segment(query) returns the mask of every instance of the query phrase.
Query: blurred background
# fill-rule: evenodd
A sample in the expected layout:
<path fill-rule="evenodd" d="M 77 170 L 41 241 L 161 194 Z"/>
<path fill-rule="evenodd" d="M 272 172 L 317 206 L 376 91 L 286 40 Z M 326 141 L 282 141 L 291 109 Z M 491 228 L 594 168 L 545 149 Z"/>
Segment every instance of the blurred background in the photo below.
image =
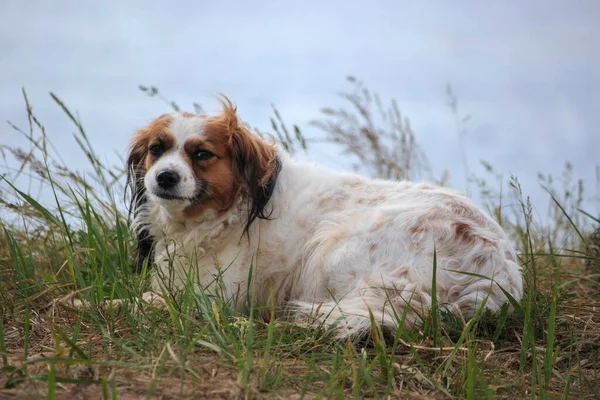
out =
<path fill-rule="evenodd" d="M 581 205 L 597 216 L 599 209 L 600 89 L 600 23 L 599 1 L 457 1 L 423 2 L 393 1 L 223 1 L 126 1 L 54 1 L 0 1 L 0 135 L 5 177 L 13 176 L 23 163 L 15 149 L 30 149 L 28 114 L 23 89 L 37 119 L 69 170 L 89 170 L 89 155 L 81 151 L 73 135 L 78 129 L 49 93 L 54 93 L 79 119 L 98 158 L 104 164 L 122 166 L 131 134 L 161 113 L 171 110 L 170 102 L 191 111 L 199 107 L 210 114 L 219 110 L 214 94 L 223 93 L 237 104 L 242 119 L 263 132 L 285 134 L 285 127 L 296 142 L 296 128 L 306 140 L 308 151 L 296 151 L 297 155 L 341 169 L 355 168 L 367 175 L 433 180 L 468 192 L 480 202 L 505 190 L 511 174 L 515 174 L 540 215 L 545 214 L 549 198 L 542 185 L 564 186 L 571 196 L 581 196 Z M 373 151 L 372 131 L 381 139 L 382 157 L 363 155 Z M 405 166 L 394 171 L 385 168 L 386 156 Z"/>

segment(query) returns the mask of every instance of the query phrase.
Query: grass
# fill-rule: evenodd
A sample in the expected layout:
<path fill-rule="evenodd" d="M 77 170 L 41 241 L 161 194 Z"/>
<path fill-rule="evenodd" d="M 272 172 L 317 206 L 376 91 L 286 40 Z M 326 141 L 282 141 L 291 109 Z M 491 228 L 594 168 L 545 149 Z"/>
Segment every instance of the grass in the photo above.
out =
<path fill-rule="evenodd" d="M 522 302 L 512 304 L 514 313 L 506 305 L 496 316 L 481 309 L 468 323 L 438 308 L 437 302 L 417 330 L 400 329 L 390 336 L 374 327 L 372 337 L 360 343 L 334 342 L 330 331 L 293 325 L 274 318 L 275 308 L 252 308 L 247 315 L 236 314 L 224 299 L 195 289 L 191 281 L 180 295 L 168 297 L 169 311 L 154 310 L 139 300 L 148 286 L 148 268 L 139 275 L 133 273 L 132 247 L 133 239 L 117 193 L 122 193 L 123 170 L 101 164 L 78 117 L 53 94 L 52 99 L 74 124 L 76 141 L 90 162 L 90 173 L 77 172 L 62 161 L 23 92 L 29 119 L 27 129 L 15 128 L 28 140 L 29 149 L 1 147 L 3 157 L 20 163 L 15 169 L 7 160 L 2 183 L 3 228 L 0 237 L 0 396 L 63 398 L 68 396 L 99 398 L 365 398 L 600 398 L 600 302 L 598 258 L 582 251 L 585 233 L 596 220 L 582 209 L 582 201 L 571 191 L 561 196 L 547 176 L 542 182 L 551 195 L 550 222 L 544 224 L 534 218 L 534 208 L 524 195 L 516 178 L 511 178 L 509 195 L 493 192 L 483 179 L 473 179 L 487 207 L 517 242 L 526 283 L 526 295 Z M 371 154 L 360 155 L 368 170 L 397 177 L 425 175 L 425 161 L 407 122 L 403 122 L 394 103 L 387 109 L 395 117 L 387 119 L 378 96 L 368 93 L 392 127 L 378 126 L 368 103 L 349 96 L 366 92 L 354 91 L 346 96 L 359 115 L 352 118 L 352 109 L 325 110 L 320 126 L 332 142 L 348 146 L 345 151 L 352 156 L 353 145 L 371 139 Z M 277 111 L 271 125 L 278 141 L 291 151 L 307 151 L 311 143 L 296 126 L 288 130 Z M 76 310 L 56 301 L 71 292 L 93 305 L 89 310 Z M 103 299 L 124 298 L 139 306 L 113 309 L 100 306 Z M 178 109 L 153 87 L 142 90 Z M 265 314 L 273 316 L 265 322 L 257 316 Z"/>

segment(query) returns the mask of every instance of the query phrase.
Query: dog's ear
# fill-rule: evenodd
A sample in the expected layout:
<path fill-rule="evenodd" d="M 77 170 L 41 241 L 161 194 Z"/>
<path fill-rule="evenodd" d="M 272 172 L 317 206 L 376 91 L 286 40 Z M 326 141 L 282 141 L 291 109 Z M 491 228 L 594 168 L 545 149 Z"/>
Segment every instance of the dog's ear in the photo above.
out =
<path fill-rule="evenodd" d="M 229 134 L 229 145 L 233 159 L 233 169 L 236 180 L 247 198 L 248 204 L 248 216 L 244 228 L 244 233 L 248 234 L 249 227 L 255 219 L 269 219 L 272 211 L 268 212 L 266 207 L 274 191 L 278 175 L 281 169 L 281 162 L 277 155 L 275 146 L 265 141 L 256 135 L 238 119 L 235 106 L 225 97 L 223 103 L 223 118 Z"/>
<path fill-rule="evenodd" d="M 145 190 L 143 183 L 145 172 L 144 162 L 147 155 L 147 142 L 143 130 L 139 130 L 136 134 L 130 146 L 126 163 L 126 169 L 127 173 L 126 182 L 126 196 L 128 190 L 131 195 L 128 210 L 130 214 L 134 213 L 139 200 L 143 198 Z"/>
<path fill-rule="evenodd" d="M 146 171 L 145 164 L 148 148 L 147 134 L 144 130 L 140 130 L 136 134 L 130 146 L 126 164 L 127 171 L 126 190 L 126 197 L 129 190 L 130 196 L 128 211 L 130 217 L 133 215 L 137 239 L 136 254 L 136 264 L 135 271 L 140 274 L 147 259 L 149 269 L 152 263 L 152 249 L 154 241 L 149 231 L 142 222 L 142 225 L 137 220 L 147 202 L 147 197 L 144 182 L 144 178 Z"/>

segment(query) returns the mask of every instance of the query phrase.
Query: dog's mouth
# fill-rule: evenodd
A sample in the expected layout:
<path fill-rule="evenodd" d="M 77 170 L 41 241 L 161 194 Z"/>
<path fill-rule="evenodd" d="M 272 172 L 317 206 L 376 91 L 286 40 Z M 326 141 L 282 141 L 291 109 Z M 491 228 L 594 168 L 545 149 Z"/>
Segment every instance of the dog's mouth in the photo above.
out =
<path fill-rule="evenodd" d="M 191 197 L 187 196 L 182 196 L 178 194 L 168 191 L 160 190 L 153 190 L 152 193 L 153 195 L 162 200 L 170 201 L 175 202 L 183 202 L 187 201 L 196 204 L 201 202 L 208 193 L 207 182 L 202 181 L 198 187 L 195 194 Z"/>
<path fill-rule="evenodd" d="M 185 197 L 165 192 L 154 192 L 153 194 L 157 197 L 163 200 L 174 201 L 186 201 L 186 200 L 190 201 L 194 200 L 191 198 Z"/>

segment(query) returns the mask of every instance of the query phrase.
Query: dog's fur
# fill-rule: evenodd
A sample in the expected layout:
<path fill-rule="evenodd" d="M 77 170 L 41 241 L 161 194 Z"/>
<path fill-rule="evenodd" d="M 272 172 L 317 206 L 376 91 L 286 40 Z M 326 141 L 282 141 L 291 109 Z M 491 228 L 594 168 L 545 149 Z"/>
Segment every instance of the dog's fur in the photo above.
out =
<path fill-rule="evenodd" d="M 470 318 L 484 301 L 487 308 L 498 310 L 507 300 L 502 288 L 518 301 L 523 297 L 523 281 L 514 248 L 500 226 L 469 199 L 456 191 L 428 184 L 367 179 L 356 174 L 335 172 L 316 165 L 295 162 L 287 153 L 255 134 L 239 119 L 235 107 L 224 98 L 222 114 L 212 116 L 178 113 L 164 114 L 134 135 L 128 158 L 134 225 L 138 235 L 138 269 L 150 262 L 153 290 L 157 292 L 181 290 L 188 278 L 204 289 L 219 291 L 240 311 L 246 311 L 248 297 L 255 305 L 266 306 L 272 300 L 281 311 L 296 316 L 312 316 L 315 323 L 338 324 L 339 336 L 360 336 L 371 328 L 370 313 L 384 329 L 394 329 L 405 312 L 407 325 L 415 324 L 431 307 L 434 250 L 437 258 L 437 295 L 439 304 Z M 180 182 L 166 190 L 156 182 L 158 174 L 167 170 L 178 175 Z"/>

